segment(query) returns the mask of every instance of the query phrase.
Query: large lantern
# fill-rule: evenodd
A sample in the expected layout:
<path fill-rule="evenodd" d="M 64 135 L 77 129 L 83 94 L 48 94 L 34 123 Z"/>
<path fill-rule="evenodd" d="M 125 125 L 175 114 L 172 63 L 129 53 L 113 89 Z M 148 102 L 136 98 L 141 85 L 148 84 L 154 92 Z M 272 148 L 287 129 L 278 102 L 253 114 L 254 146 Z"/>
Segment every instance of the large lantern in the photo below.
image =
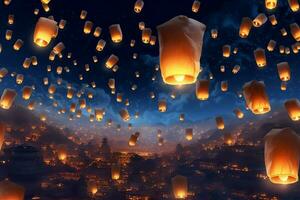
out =
<path fill-rule="evenodd" d="M 290 118 L 294 121 L 299 121 L 300 119 L 300 103 L 298 99 L 290 99 L 286 101 L 285 102 L 284 104 Z"/>
<path fill-rule="evenodd" d="M 57 22 L 53 20 L 44 17 L 40 17 L 35 27 L 34 36 L 33 35 L 34 43 L 41 47 L 45 47 L 50 43 L 51 39 L 56 37 L 58 33 L 58 29 Z"/>
<path fill-rule="evenodd" d="M 290 25 L 290 30 L 293 37 L 296 41 L 300 41 L 300 28 L 298 24 L 297 23 L 293 23 L 291 24 Z"/>
<path fill-rule="evenodd" d="M 299 160 L 300 156 L 299 147 L 300 143 L 299 140 L 299 136 L 290 128 L 285 128 L 281 129 L 272 129 L 265 137 L 265 148 L 264 152 L 265 160 L 265 164 L 267 175 L 272 183 L 279 184 L 291 184 L 297 182 L 298 180 Z"/>
<path fill-rule="evenodd" d="M 5 89 L 2 94 L 0 101 L 0 104 L 1 108 L 8 110 L 12 105 L 17 95 L 16 91 L 11 89 Z"/>
<path fill-rule="evenodd" d="M 119 60 L 118 56 L 117 56 L 113 54 L 107 59 L 107 60 L 105 64 L 106 68 L 110 69 L 117 64 Z"/>
<path fill-rule="evenodd" d="M 186 177 L 179 175 L 178 175 L 172 178 L 172 186 L 174 197 L 177 199 L 185 199 L 187 197 L 188 189 L 188 182 Z"/>
<path fill-rule="evenodd" d="M 23 89 L 22 96 L 24 100 L 26 100 L 30 99 L 32 92 L 32 87 L 28 86 L 25 86 Z"/>
<path fill-rule="evenodd" d="M 209 97 L 209 80 L 198 80 L 196 86 L 196 95 L 197 99 L 202 100 L 207 100 Z"/>
<path fill-rule="evenodd" d="M 127 109 L 121 109 L 119 113 L 123 121 L 129 121 L 130 119 L 130 115 Z"/>
<path fill-rule="evenodd" d="M 201 55 L 204 31 L 205 31 L 206 27 L 205 25 L 193 19 L 189 18 L 185 16 L 178 16 L 157 27 L 159 39 L 160 49 L 160 62 L 161 74 L 163 79 L 166 84 L 174 85 L 178 85 L 191 84 L 195 82 L 200 71 L 200 59 Z"/>
<path fill-rule="evenodd" d="M 278 63 L 277 66 L 279 77 L 282 81 L 289 81 L 290 79 L 291 74 L 290 70 L 290 66 L 289 66 L 288 62 L 280 62 L 282 63 Z"/>
<path fill-rule="evenodd" d="M 298 0 L 288 0 L 289 5 L 290 7 L 293 12 L 297 12 L 298 11 L 300 6 L 299 7 L 299 3 Z"/>
<path fill-rule="evenodd" d="M 122 41 L 123 37 L 122 30 L 121 31 L 121 26 L 118 24 L 114 24 L 110 26 L 109 29 L 110 34 L 111 38 L 111 40 L 115 43 L 120 43 Z"/>
<path fill-rule="evenodd" d="M 7 180 L 5 180 L 0 182 L 0 199 L 3 200 L 22 200 L 24 199 L 25 191 L 24 187 L 21 186 Z"/>
<path fill-rule="evenodd" d="M 242 17 L 242 20 L 239 31 L 239 36 L 242 38 L 247 38 L 249 34 L 252 27 L 252 20 L 249 18 L 248 17 L 244 17 L 243 19 Z"/>
<path fill-rule="evenodd" d="M 277 0 L 265 0 L 265 7 L 270 10 L 274 9 L 275 7 L 276 9 L 277 4 Z"/>
<path fill-rule="evenodd" d="M 243 89 L 243 93 L 246 103 L 247 107 L 255 114 L 264 114 L 270 111 L 271 109 L 271 107 L 269 103 L 269 99 L 265 90 L 265 84 L 263 83 L 265 82 L 253 80 L 255 81 L 251 81 L 244 84 Z"/>

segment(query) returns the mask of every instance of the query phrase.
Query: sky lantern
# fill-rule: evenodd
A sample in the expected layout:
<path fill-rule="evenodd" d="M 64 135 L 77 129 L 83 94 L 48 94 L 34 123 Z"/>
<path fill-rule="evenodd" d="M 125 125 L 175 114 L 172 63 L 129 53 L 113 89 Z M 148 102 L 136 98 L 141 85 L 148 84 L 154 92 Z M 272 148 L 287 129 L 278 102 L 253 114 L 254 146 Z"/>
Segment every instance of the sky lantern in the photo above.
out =
<path fill-rule="evenodd" d="M 63 42 L 60 42 L 53 47 L 53 52 L 57 55 L 61 53 L 65 48 L 65 46 Z"/>
<path fill-rule="evenodd" d="M 100 39 L 97 44 L 96 46 L 96 50 L 100 52 L 101 50 L 102 52 L 106 44 L 106 41 L 102 39 Z"/>
<path fill-rule="evenodd" d="M 120 177 L 121 168 L 120 165 L 116 164 L 113 164 L 111 167 L 111 178 L 114 180 L 118 180 Z"/>
<path fill-rule="evenodd" d="M 100 37 L 100 36 L 102 32 L 102 28 L 98 26 L 97 26 L 94 31 L 93 35 L 95 36 L 93 37 Z"/>
<path fill-rule="evenodd" d="M 114 24 L 110 26 L 109 29 L 110 34 L 111 38 L 111 40 L 115 43 L 120 43 L 122 41 L 123 37 L 123 36 L 120 24 Z"/>
<path fill-rule="evenodd" d="M 228 91 L 228 81 L 222 81 L 221 84 L 221 91 L 224 92 Z"/>
<path fill-rule="evenodd" d="M 287 82 L 283 81 L 281 83 L 281 87 L 280 87 L 282 91 L 286 91 L 287 89 Z"/>
<path fill-rule="evenodd" d="M 274 26 L 278 24 L 277 20 L 275 15 L 270 15 L 269 18 L 270 23 Z"/>
<path fill-rule="evenodd" d="M 61 29 L 64 29 L 66 24 L 66 20 L 62 19 L 61 19 L 58 26 L 60 30 Z"/>
<path fill-rule="evenodd" d="M 17 39 L 13 46 L 13 49 L 17 51 L 19 51 L 23 45 L 24 44 L 23 40 L 19 39 Z"/>
<path fill-rule="evenodd" d="M 58 145 L 57 150 L 57 155 L 59 160 L 63 163 L 65 163 L 67 159 L 68 154 L 67 149 L 68 148 L 64 145 Z"/>
<path fill-rule="evenodd" d="M 266 66 L 267 64 L 265 53 L 265 50 L 261 48 L 256 48 L 258 49 L 254 50 L 254 55 L 257 66 L 261 68 Z"/>
<path fill-rule="evenodd" d="M 193 129 L 191 128 L 187 128 L 185 131 L 185 136 L 186 140 L 191 141 L 193 138 Z"/>
<path fill-rule="evenodd" d="M 242 119 L 244 117 L 244 113 L 240 110 L 242 109 L 237 108 L 235 109 L 234 110 L 234 114 L 235 114 L 237 118 Z"/>
<path fill-rule="evenodd" d="M 145 29 L 145 23 L 142 21 L 138 23 L 139 30 L 143 31 L 141 30 Z"/>
<path fill-rule="evenodd" d="M 177 199 L 185 199 L 187 197 L 188 193 L 188 182 L 186 177 L 179 175 L 178 175 L 172 178 L 172 184 L 173 194 L 176 200 Z"/>
<path fill-rule="evenodd" d="M 265 0 L 265 7 L 270 10 L 275 9 L 277 5 L 277 0 Z"/>
<path fill-rule="evenodd" d="M 12 30 L 6 30 L 5 38 L 7 41 L 11 40 L 13 32 Z"/>
<path fill-rule="evenodd" d="M 253 26 L 256 27 L 260 27 L 264 24 L 266 23 L 267 19 L 268 19 L 264 13 L 262 13 L 258 14 L 258 15 L 253 21 Z"/>
<path fill-rule="evenodd" d="M 299 121 L 300 119 L 300 103 L 298 99 L 290 99 L 286 101 L 285 101 L 284 105 L 287 111 L 290 118 L 294 121 Z"/>
<path fill-rule="evenodd" d="M 298 0 L 288 0 L 288 3 L 290 7 L 293 12 L 297 12 L 299 9 L 299 4 Z"/>
<path fill-rule="evenodd" d="M 1 109 L 2 108 L 6 110 L 10 109 L 10 108 L 12 105 L 17 95 L 16 91 L 12 89 L 4 89 L 4 90 L 1 97 L 0 102 Z"/>
<path fill-rule="evenodd" d="M 5 180 L 0 182 L 0 199 L 5 200 L 24 200 L 25 193 L 25 189 L 22 186 L 12 182 L 8 180 Z"/>
<path fill-rule="evenodd" d="M 267 50 L 271 52 L 274 51 L 274 50 L 276 46 L 276 41 L 274 40 L 270 40 L 267 46 Z"/>
<path fill-rule="evenodd" d="M 128 145 L 132 147 L 132 146 L 136 146 L 137 141 L 138 137 L 136 134 L 132 134 L 134 135 L 131 135 L 129 140 Z"/>
<path fill-rule="evenodd" d="M 117 95 L 116 100 L 116 101 L 120 103 L 123 101 L 123 93 L 117 93 L 116 97 Z"/>
<path fill-rule="evenodd" d="M 48 93 L 50 94 L 54 94 L 56 90 L 56 86 L 53 84 L 51 84 L 48 89 Z"/>
<path fill-rule="evenodd" d="M 300 152 L 299 146 L 300 144 L 299 140 L 299 136 L 290 128 L 284 128 L 282 129 L 272 129 L 265 137 L 265 148 L 264 152 L 265 162 L 266 171 L 270 181 L 275 184 L 290 184 L 298 182 L 298 176 Z"/>
<path fill-rule="evenodd" d="M 35 101 L 30 101 L 27 106 L 28 109 L 30 110 L 34 110 L 35 108 Z"/>
<path fill-rule="evenodd" d="M 130 120 L 130 115 L 127 109 L 121 109 L 119 113 L 123 121 L 125 121 L 125 122 Z"/>
<path fill-rule="evenodd" d="M 43 83 L 44 85 L 48 85 L 49 83 L 48 77 L 44 77 L 43 79 Z"/>
<path fill-rule="evenodd" d="M 71 88 L 67 90 L 67 97 L 68 99 L 72 99 L 74 94 L 74 90 Z"/>
<path fill-rule="evenodd" d="M 94 112 L 95 117 L 97 121 L 102 121 L 103 118 L 105 114 L 105 111 L 102 109 L 95 109 Z"/>
<path fill-rule="evenodd" d="M 225 71 L 225 66 L 223 65 L 220 66 L 220 71 L 224 73 Z"/>
<path fill-rule="evenodd" d="M 30 86 L 25 86 L 23 89 L 22 96 L 24 100 L 26 100 L 30 99 L 32 92 L 32 87 Z"/>
<path fill-rule="evenodd" d="M 288 63 L 289 62 L 280 62 L 282 63 L 278 63 L 277 66 L 279 76 L 280 80 L 285 81 L 289 81 L 290 79 L 291 74 L 290 67 Z"/>
<path fill-rule="evenodd" d="M 76 104 L 75 103 L 71 103 L 70 108 L 70 112 L 75 113 L 76 109 Z"/>
<path fill-rule="evenodd" d="M 185 120 L 185 116 L 182 112 L 179 116 L 179 121 L 183 121 L 182 122 Z"/>
<path fill-rule="evenodd" d="M 41 47 L 46 47 L 51 41 L 51 39 L 56 38 L 58 34 L 58 31 L 57 22 L 48 18 L 42 17 L 41 16 L 36 24 L 33 39 L 35 44 Z"/>
<path fill-rule="evenodd" d="M 137 0 L 134 5 L 134 12 L 139 13 L 142 11 L 144 5 L 144 1 L 142 0 Z"/>
<path fill-rule="evenodd" d="M 224 143 L 229 146 L 230 146 L 234 145 L 235 141 L 234 140 L 234 136 L 233 138 L 232 134 L 228 133 L 225 133 L 223 137 L 224 139 Z"/>
<path fill-rule="evenodd" d="M 150 37 L 150 42 L 149 42 L 151 46 L 154 46 L 156 43 L 156 38 L 157 40 L 156 36 L 152 35 Z"/>
<path fill-rule="evenodd" d="M 93 27 L 93 22 L 90 21 L 86 21 L 84 25 L 83 32 L 86 34 L 90 34 Z"/>
<path fill-rule="evenodd" d="M 181 15 L 174 18 L 162 24 L 157 27 L 159 40 L 160 50 L 160 64 L 161 74 L 163 79 L 166 84 L 175 85 L 179 85 L 190 84 L 194 83 L 197 79 L 198 75 L 200 71 L 200 59 L 202 50 L 203 38 L 206 27 L 205 25 L 193 19 Z"/>
<path fill-rule="evenodd" d="M 216 29 L 212 29 L 211 32 L 211 37 L 212 39 L 216 39 L 218 36 L 218 30 Z"/>
<path fill-rule="evenodd" d="M 229 45 L 224 45 L 222 48 L 223 53 L 223 57 L 227 58 L 230 57 L 231 51 L 231 46 Z"/>
<path fill-rule="evenodd" d="M 298 24 L 297 23 L 293 23 L 291 24 L 290 25 L 290 30 L 293 37 L 296 41 L 300 41 L 300 28 Z"/>
<path fill-rule="evenodd" d="M 193 4 L 192 5 L 192 12 L 197 13 L 199 11 L 200 5 L 201 4 L 200 1 L 196 0 L 194 0 Z"/>
<path fill-rule="evenodd" d="M 10 5 L 10 4 L 12 0 L 3 0 L 4 5 L 6 6 Z"/>
<path fill-rule="evenodd" d="M 237 74 L 240 70 L 240 65 L 235 65 L 232 70 L 233 75 L 234 74 Z"/>
<path fill-rule="evenodd" d="M 253 113 L 257 115 L 260 114 L 264 114 L 270 111 L 271 109 L 268 96 L 265 90 L 265 86 L 264 82 L 260 81 L 253 80 L 244 84 L 243 89 L 243 93 L 246 103 L 247 106 L 252 112 Z"/>
<path fill-rule="evenodd" d="M 85 98 L 81 98 L 81 100 L 80 98 L 78 102 L 80 109 L 82 109 L 86 108 L 86 102 Z"/>
<path fill-rule="evenodd" d="M 108 80 L 108 85 L 110 89 L 114 89 L 116 87 L 115 84 L 115 79 L 111 78 Z"/>
<path fill-rule="evenodd" d="M 42 2 L 42 8 L 43 8 L 45 12 L 49 12 L 50 10 L 50 8 L 48 4 L 43 4 Z"/>
<path fill-rule="evenodd" d="M 242 38 L 247 38 L 251 30 L 252 26 L 252 20 L 248 17 L 243 17 L 241 22 L 239 32 L 239 36 Z"/>
<path fill-rule="evenodd" d="M 223 130 L 225 127 L 224 121 L 222 117 L 219 116 L 215 118 L 216 123 L 217 127 L 219 130 Z"/>
<path fill-rule="evenodd" d="M 97 191 L 98 193 L 98 188 L 97 183 L 93 182 L 89 182 L 91 183 L 88 183 L 88 191 L 92 196 L 96 195 Z"/>
<path fill-rule="evenodd" d="M 151 28 L 144 28 L 142 31 L 142 41 L 144 44 L 148 44 L 150 41 L 151 36 L 152 32 Z"/>
<path fill-rule="evenodd" d="M 5 77 L 8 73 L 8 70 L 5 68 L 1 68 L 0 71 L 0 77 L 1 79 Z"/>
<path fill-rule="evenodd" d="M 167 103 L 165 99 L 160 99 L 162 100 L 159 100 L 158 104 L 158 108 L 159 112 L 166 112 L 167 108 Z"/>
<path fill-rule="evenodd" d="M 107 60 L 105 64 L 106 68 L 111 69 L 113 66 L 117 64 L 119 60 L 118 56 L 117 56 L 113 54 L 111 54 L 109 58 Z"/>
<path fill-rule="evenodd" d="M 80 14 L 80 19 L 84 20 L 85 19 L 86 19 L 88 12 L 86 10 L 82 10 Z"/>
<path fill-rule="evenodd" d="M 14 23 L 14 15 L 8 15 L 8 23 L 9 25 L 13 25 Z"/>

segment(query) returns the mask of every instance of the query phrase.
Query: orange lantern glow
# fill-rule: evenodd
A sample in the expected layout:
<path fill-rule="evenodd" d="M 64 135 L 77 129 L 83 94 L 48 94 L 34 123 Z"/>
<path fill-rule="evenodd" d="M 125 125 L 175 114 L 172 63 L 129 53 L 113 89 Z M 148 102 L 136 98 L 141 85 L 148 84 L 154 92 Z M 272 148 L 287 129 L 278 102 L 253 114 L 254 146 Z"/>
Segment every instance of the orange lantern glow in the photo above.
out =
<path fill-rule="evenodd" d="M 53 20 L 43 17 L 40 17 L 37 23 L 36 24 L 33 39 L 35 44 L 36 44 L 41 47 L 46 47 L 50 42 L 52 38 L 56 38 L 58 33 L 58 31 L 57 22 Z"/>
<path fill-rule="evenodd" d="M 266 66 L 267 64 L 265 53 L 265 50 L 261 48 L 257 48 L 254 52 L 254 55 L 257 66 L 261 68 Z"/>
<path fill-rule="evenodd" d="M 219 130 L 223 130 L 225 127 L 224 121 L 222 117 L 218 116 L 220 117 L 217 117 L 215 118 L 217 127 Z"/>
<path fill-rule="evenodd" d="M 174 197 L 177 199 L 185 199 L 187 197 L 188 189 L 188 185 L 187 178 L 183 176 L 178 175 L 172 178 L 172 186 Z"/>
<path fill-rule="evenodd" d="M 142 0 L 137 0 L 134 5 L 134 10 L 136 13 L 140 13 L 142 10 L 144 5 L 144 1 Z"/>
<path fill-rule="evenodd" d="M 285 103 L 284 104 L 290 118 L 294 121 L 299 121 L 300 119 L 300 103 L 298 99 L 292 99 L 285 101 Z"/>
<path fill-rule="evenodd" d="M 123 37 L 123 36 L 120 24 L 114 24 L 110 26 L 109 29 L 110 34 L 111 38 L 111 40 L 115 43 L 120 43 L 122 41 Z"/>
<path fill-rule="evenodd" d="M 7 180 L 5 180 L 0 182 L 0 199 L 5 200 L 24 200 L 25 192 L 25 191 L 24 187 L 21 186 Z"/>
<path fill-rule="evenodd" d="M 277 66 L 279 77 L 282 81 L 289 81 L 290 79 L 291 74 L 290 70 L 290 66 L 289 66 L 288 62 L 280 62 L 282 63 L 278 63 Z"/>
<path fill-rule="evenodd" d="M 244 17 L 243 19 L 242 17 L 242 20 L 239 31 L 239 36 L 242 38 L 247 38 L 249 34 L 252 27 L 252 20 L 249 18 L 248 17 Z"/>
<path fill-rule="evenodd" d="M 11 89 L 5 89 L 2 94 L 0 101 L 0 105 L 1 107 L 2 108 L 6 110 L 10 109 L 10 108 L 14 102 L 15 99 L 17 95 L 16 91 Z"/>

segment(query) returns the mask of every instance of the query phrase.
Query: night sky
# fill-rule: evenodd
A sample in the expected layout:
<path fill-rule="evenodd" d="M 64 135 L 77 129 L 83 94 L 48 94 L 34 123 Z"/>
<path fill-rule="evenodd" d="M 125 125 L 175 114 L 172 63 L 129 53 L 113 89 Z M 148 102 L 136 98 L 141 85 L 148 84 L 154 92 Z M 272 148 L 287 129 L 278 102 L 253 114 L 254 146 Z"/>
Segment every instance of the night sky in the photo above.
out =
<path fill-rule="evenodd" d="M 1 92 L 6 88 L 18 90 L 18 95 L 15 105 L 27 105 L 29 101 L 24 101 L 21 97 L 21 89 L 26 85 L 36 85 L 31 99 L 41 103 L 33 113 L 46 113 L 49 121 L 62 124 L 66 126 L 103 127 L 108 119 L 112 119 L 117 125 L 128 126 L 120 119 L 119 110 L 126 107 L 124 103 L 116 103 L 116 96 L 111 94 L 107 84 L 109 78 L 116 78 L 116 93 L 120 92 L 124 94 L 123 99 L 129 98 L 130 104 L 127 108 L 131 115 L 130 123 L 135 127 L 148 127 L 173 126 L 178 125 L 184 127 L 205 122 L 202 129 L 214 128 L 214 117 L 223 115 L 225 123 L 234 122 L 242 123 L 245 119 L 239 120 L 234 117 L 233 110 L 238 107 L 245 112 L 247 118 L 260 118 L 245 110 L 245 103 L 243 99 L 238 97 L 244 83 L 253 80 L 264 80 L 272 108 L 271 113 L 283 108 L 283 101 L 290 98 L 299 98 L 300 94 L 300 67 L 299 56 L 291 51 L 290 55 L 280 54 L 278 49 L 279 45 L 290 46 L 296 42 L 289 32 L 289 24 L 300 21 L 299 12 L 293 13 L 290 9 L 287 1 L 279 1 L 277 8 L 273 11 L 266 10 L 263 0 L 249 0 L 245 1 L 235 0 L 202 0 L 199 12 L 194 14 L 191 10 L 193 0 L 155 1 L 146 0 L 142 12 L 138 14 L 133 11 L 134 1 L 114 0 L 116 1 L 96 0 L 76 1 L 62 0 L 49 2 L 50 12 L 45 12 L 42 7 L 40 1 L 29 1 L 13 0 L 9 6 L 0 5 L 0 42 L 3 48 L 0 58 L 0 66 L 8 69 L 10 73 L 14 72 L 24 74 L 25 78 L 22 85 L 16 85 L 14 77 L 7 76 L 1 81 L 0 88 Z M 195 95 L 195 85 L 179 86 L 171 86 L 163 83 L 160 71 L 155 71 L 155 67 L 159 62 L 159 48 L 158 39 L 155 46 L 146 45 L 141 42 L 141 32 L 138 28 L 138 22 L 143 21 L 147 27 L 152 28 L 152 34 L 158 36 L 155 27 L 178 15 L 184 15 L 206 24 L 206 30 L 203 43 L 201 62 L 202 70 L 197 79 L 207 78 L 210 72 L 214 77 L 210 85 L 210 96 L 208 101 L 198 101 Z M 77 97 L 69 101 L 66 97 L 66 83 L 71 83 L 76 92 L 83 88 L 85 98 L 87 91 L 93 91 L 95 97 L 89 101 L 86 97 L 87 104 L 94 108 L 105 108 L 106 114 L 103 122 L 88 123 L 89 113 L 83 110 L 84 115 L 80 119 L 76 118 L 72 121 L 67 120 L 69 113 L 58 115 L 57 111 L 62 108 L 69 110 L 70 103 L 79 101 Z M 35 25 L 39 17 L 47 17 L 52 15 L 58 23 L 62 18 L 67 21 L 64 30 L 60 30 L 57 38 L 53 39 L 46 48 L 37 47 L 33 41 L 33 34 Z M 261 11 L 268 15 L 275 14 L 278 24 L 274 26 L 268 21 L 260 28 L 253 27 L 248 38 L 244 39 L 239 37 L 239 28 L 242 17 L 249 17 L 253 20 Z M 253 52 L 257 47 L 266 48 L 270 39 L 277 40 L 277 45 L 275 51 L 269 53 L 266 49 L 267 66 L 260 70 L 255 63 Z M 287 87 L 287 91 L 280 91 L 281 82 L 278 75 L 276 64 L 284 61 L 289 62 L 292 75 Z M 81 10 L 88 10 L 87 19 L 94 23 L 94 27 L 99 26 L 103 29 L 99 39 L 95 38 L 92 33 L 87 35 L 82 32 L 85 21 L 79 18 Z M 120 44 L 116 44 L 111 41 L 108 29 L 109 25 L 120 23 L 123 34 L 123 40 Z M 50 83 L 55 83 L 57 78 L 63 78 L 63 84 L 58 87 L 53 99 L 48 99 L 48 86 L 43 85 L 43 77 L 48 77 Z M 66 46 L 62 59 L 56 58 L 54 62 L 48 60 L 49 53 L 58 42 L 63 42 Z M 115 73 L 104 66 L 106 60 L 113 53 L 119 57 L 119 70 Z M 227 43 L 233 48 L 238 47 L 238 53 L 228 58 L 222 58 L 222 47 Z M 38 56 L 38 66 L 31 66 L 26 70 L 22 66 L 25 57 Z M 157 109 L 157 101 L 166 97 L 168 109 L 166 113 L 160 113 Z M 95 51 L 97 41 L 101 38 L 106 40 L 106 46 L 102 52 Z M 15 41 L 20 38 L 25 42 L 20 51 L 14 51 L 12 47 Z M 227 79 L 230 89 L 225 93 L 220 90 L 220 82 Z M 64 72 L 60 75 L 56 74 L 56 66 L 69 67 L 70 73 Z M 216 41 L 210 37 L 210 30 L 214 28 L 218 29 L 219 35 Z M 13 30 L 12 40 L 6 42 L 5 33 L 7 29 Z M 9 14 L 14 14 L 15 20 L 14 25 L 8 25 L 7 18 Z M 235 65 L 241 65 L 239 73 L 235 75 L 230 72 Z M 178 122 L 180 113 L 185 113 L 185 123 Z M 280 34 L 280 28 L 286 28 L 288 36 L 284 37 Z M 129 45 L 131 39 L 136 39 L 136 45 L 132 49 Z M 89 64 L 91 69 L 88 73 L 84 69 L 84 64 Z M 99 63 L 93 63 L 92 56 L 98 56 Z M 149 92 L 154 92 L 156 96 L 153 101 L 149 96 Z M 225 65 L 225 73 L 220 72 L 220 65 Z M 46 70 L 47 65 L 52 65 L 52 73 Z M 94 81 L 98 87 L 94 90 L 90 84 Z M 134 112 L 139 112 L 140 118 L 134 119 Z M 36 17 L 33 12 L 37 7 L 40 11 Z M 137 91 L 130 90 L 133 84 L 137 85 Z M 132 57 L 133 53 L 139 53 L 136 61 Z M 67 58 L 67 52 L 72 52 L 72 59 Z M 173 91 L 176 95 L 175 100 L 169 96 Z M 58 107 L 51 106 L 55 99 L 58 103 Z M 140 78 L 134 77 L 137 70 L 140 74 Z M 83 74 L 84 80 L 79 80 L 78 75 Z M 73 65 L 73 59 L 77 60 L 78 66 Z M 152 81 L 154 75 L 156 80 Z"/>

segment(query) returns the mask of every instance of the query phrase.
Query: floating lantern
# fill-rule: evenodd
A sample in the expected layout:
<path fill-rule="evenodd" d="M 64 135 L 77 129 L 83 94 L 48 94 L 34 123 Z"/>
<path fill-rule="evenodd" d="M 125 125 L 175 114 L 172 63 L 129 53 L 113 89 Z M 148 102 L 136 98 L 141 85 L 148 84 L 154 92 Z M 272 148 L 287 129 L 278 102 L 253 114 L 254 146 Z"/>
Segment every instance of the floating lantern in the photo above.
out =
<path fill-rule="evenodd" d="M 185 136 L 186 140 L 191 141 L 193 138 L 193 129 L 191 128 L 189 128 L 185 130 Z"/>
<path fill-rule="evenodd" d="M 274 26 L 278 24 L 276 23 L 278 23 L 275 15 L 270 15 L 269 18 L 270 23 Z"/>
<path fill-rule="evenodd" d="M 144 1 L 142 0 L 137 0 L 134 5 L 134 10 L 136 13 L 140 13 L 142 10 L 144 5 Z"/>
<path fill-rule="evenodd" d="M 300 29 L 297 23 L 294 23 L 290 24 L 290 30 L 293 37 L 296 41 L 300 41 Z"/>
<path fill-rule="evenodd" d="M 53 51 L 56 55 L 61 53 L 65 48 L 65 46 L 63 42 L 59 42 L 56 46 L 53 47 Z"/>
<path fill-rule="evenodd" d="M 272 40 L 270 40 L 267 47 L 267 50 L 271 52 L 274 51 L 274 50 L 276 46 L 276 41 Z"/>
<path fill-rule="evenodd" d="M 25 188 L 15 183 L 8 181 L 10 180 L 5 180 L 0 182 L 0 199 L 5 200 L 24 200 L 25 192 Z"/>
<path fill-rule="evenodd" d="M 270 111 L 271 109 L 271 107 L 269 103 L 269 99 L 265 90 L 265 86 L 264 82 L 260 81 L 254 81 L 256 80 L 252 81 L 251 81 L 244 84 L 243 89 L 243 93 L 246 103 L 247 107 L 255 114 L 264 114 Z"/>
<path fill-rule="evenodd" d="M 128 111 L 129 110 L 123 109 L 121 109 L 119 113 L 123 121 L 129 121 L 130 119 L 130 115 Z"/>
<path fill-rule="evenodd" d="M 93 37 L 100 37 L 102 31 L 101 27 L 97 26 L 94 31 L 93 35 L 95 36 Z"/>
<path fill-rule="evenodd" d="M 219 130 L 223 130 L 225 127 L 224 121 L 222 117 L 217 117 L 215 118 L 217 127 Z"/>
<path fill-rule="evenodd" d="M 57 22 L 53 20 L 43 17 L 40 17 L 37 23 L 36 24 L 33 39 L 35 44 L 36 44 L 41 47 L 45 47 L 50 43 L 52 38 L 56 38 L 58 33 L 58 31 Z"/>
<path fill-rule="evenodd" d="M 114 164 L 114 165 L 111 166 L 111 178 L 114 180 L 118 180 L 120 177 L 120 172 L 121 170 L 119 165 Z"/>
<path fill-rule="evenodd" d="M 244 117 L 244 113 L 238 108 L 233 110 L 235 111 L 234 112 L 237 118 L 242 119 Z"/>
<path fill-rule="evenodd" d="M 19 39 L 14 43 L 13 48 L 14 50 L 19 51 L 23 45 L 25 43 L 20 39 Z"/>
<path fill-rule="evenodd" d="M 178 175 L 172 178 L 172 186 L 174 197 L 177 199 L 185 199 L 187 196 L 188 191 L 188 187 L 187 178 L 183 176 Z"/>
<path fill-rule="evenodd" d="M 261 48 L 257 48 L 254 52 L 254 55 L 257 66 L 261 68 L 266 66 L 267 63 L 265 54 L 265 50 Z"/>
<path fill-rule="evenodd" d="M 114 24 L 110 26 L 109 29 L 110 34 L 111 38 L 111 40 L 115 43 L 120 43 L 122 41 L 123 37 L 122 31 L 120 25 L 118 24 Z"/>
<path fill-rule="evenodd" d="M 12 36 L 12 32 L 13 34 L 12 30 L 7 30 L 5 35 L 5 39 L 9 41 L 10 39 L 11 41 Z"/>
<path fill-rule="evenodd" d="M 223 53 L 223 57 L 227 58 L 230 57 L 231 51 L 231 46 L 229 45 L 224 45 L 222 49 Z"/>
<path fill-rule="evenodd" d="M 48 89 L 48 93 L 50 94 L 54 94 L 56 90 L 56 86 L 53 84 L 51 84 Z"/>
<path fill-rule="evenodd" d="M 90 34 L 93 27 L 93 22 L 90 21 L 86 21 L 84 25 L 83 32 L 86 34 Z"/>
<path fill-rule="evenodd" d="M 264 152 L 265 160 L 265 164 L 267 175 L 272 183 L 277 184 L 289 184 L 296 183 L 298 180 L 299 160 L 300 156 L 299 147 L 299 136 L 290 128 L 285 128 L 281 129 L 272 129 L 265 137 L 265 148 Z"/>
<path fill-rule="evenodd" d="M 107 60 L 105 64 L 106 68 L 110 69 L 115 65 L 118 63 L 119 59 L 116 55 L 112 54 L 111 54 L 109 58 Z"/>
<path fill-rule="evenodd" d="M 14 102 L 15 99 L 17 95 L 16 91 L 12 89 L 4 89 L 4 90 L 1 97 L 0 102 L 1 109 L 2 108 L 6 110 L 10 109 L 10 108 Z"/>
<path fill-rule="evenodd" d="M 289 81 L 290 79 L 291 74 L 290 70 L 290 66 L 289 66 L 288 62 L 280 62 L 282 63 L 278 63 L 277 66 L 279 77 L 282 81 Z"/>
<path fill-rule="evenodd" d="M 66 24 L 66 20 L 62 19 L 61 19 L 58 26 L 60 30 L 61 29 L 64 29 Z"/>
<path fill-rule="evenodd" d="M 270 10 L 275 9 L 277 5 L 277 0 L 265 0 L 265 7 Z"/>
<path fill-rule="evenodd" d="M 242 38 L 247 38 L 251 30 L 252 26 L 252 20 L 250 18 L 246 17 L 242 18 L 242 20 L 239 31 L 239 36 Z"/>
<path fill-rule="evenodd" d="M 8 71 L 6 68 L 1 68 L 0 71 L 0 78 L 2 79 L 3 78 L 7 75 Z"/>
<path fill-rule="evenodd" d="M 216 39 L 218 36 L 218 30 L 216 29 L 212 29 L 211 32 L 211 38 Z"/>
<path fill-rule="evenodd" d="M 131 135 L 128 143 L 129 146 L 136 146 L 137 141 L 138 137 L 138 136 L 134 134 L 135 135 Z"/>
<path fill-rule="evenodd" d="M 197 13 L 199 11 L 200 5 L 201 4 L 200 1 L 196 0 L 194 0 L 193 4 L 192 5 L 192 12 Z"/>
<path fill-rule="evenodd" d="M 167 108 L 167 103 L 165 99 L 161 99 L 158 103 L 158 108 L 159 112 L 166 112 Z"/>
<path fill-rule="evenodd" d="M 100 39 L 97 44 L 96 49 L 98 51 L 103 51 L 104 48 L 106 44 L 106 41 L 102 39 Z"/>
<path fill-rule="evenodd" d="M 264 24 L 266 23 L 267 19 L 266 15 L 264 13 L 260 13 L 253 21 L 253 26 L 256 27 L 260 27 Z"/>
<path fill-rule="evenodd" d="M 226 81 L 222 81 L 221 84 L 221 90 L 222 92 L 226 92 L 228 89 L 228 82 Z"/>
<path fill-rule="evenodd" d="M 148 44 L 150 41 L 152 30 L 149 28 L 144 28 L 142 31 L 142 42 L 146 44 Z"/>
<path fill-rule="evenodd" d="M 160 62 L 161 74 L 165 83 L 173 85 L 178 85 L 191 84 L 195 82 L 200 71 L 200 59 L 201 55 L 204 31 L 205 31 L 205 25 L 197 21 L 192 19 L 185 16 L 178 16 L 157 27 L 159 37 L 160 51 Z"/>
<path fill-rule="evenodd" d="M 25 86 L 23 89 L 22 96 L 24 100 L 26 100 L 30 99 L 32 92 L 32 87 L 28 86 Z"/>
<path fill-rule="evenodd" d="M 289 5 L 291 9 L 293 12 L 297 12 L 299 9 L 299 4 L 298 0 L 288 0 Z"/>
<path fill-rule="evenodd" d="M 298 99 L 292 99 L 285 101 L 285 103 L 284 104 L 290 118 L 294 121 L 299 121 L 300 119 L 300 103 Z"/>

